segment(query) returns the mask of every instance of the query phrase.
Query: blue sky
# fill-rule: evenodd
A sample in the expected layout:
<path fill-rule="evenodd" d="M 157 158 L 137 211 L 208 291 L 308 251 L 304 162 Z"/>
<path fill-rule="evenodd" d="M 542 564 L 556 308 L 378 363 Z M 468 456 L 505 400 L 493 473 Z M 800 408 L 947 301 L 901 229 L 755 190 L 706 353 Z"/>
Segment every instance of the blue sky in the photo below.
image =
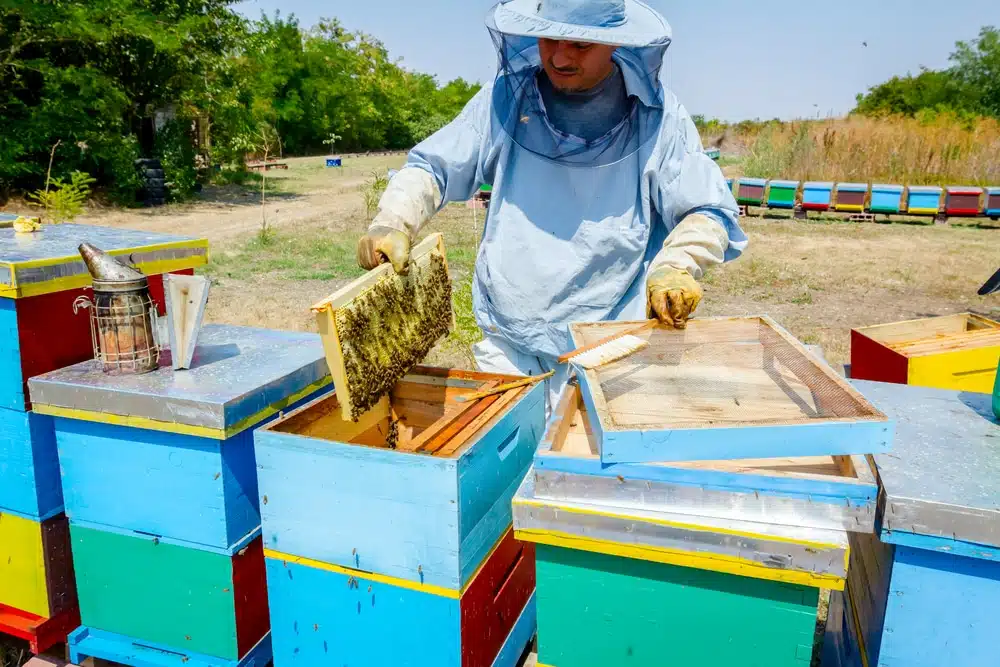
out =
<path fill-rule="evenodd" d="M 974 38 L 983 24 L 1000 25 L 1000 4 L 995 0 L 953 0 L 945 4 L 923 0 L 838 0 L 835 4 L 786 0 L 765 0 L 759 4 L 740 0 L 647 0 L 672 24 L 674 36 L 663 78 L 692 113 L 732 120 L 779 117 L 785 119 L 843 114 L 852 108 L 856 94 L 894 75 L 918 71 L 921 66 L 944 68 L 957 40 Z M 409 68 L 434 74 L 444 81 L 457 77 L 484 82 L 495 74 L 496 57 L 483 20 L 494 0 L 244 0 L 236 8 L 251 18 L 280 9 L 283 15 L 294 14 L 306 28 L 320 17 L 336 17 L 348 28 L 374 34 Z"/>

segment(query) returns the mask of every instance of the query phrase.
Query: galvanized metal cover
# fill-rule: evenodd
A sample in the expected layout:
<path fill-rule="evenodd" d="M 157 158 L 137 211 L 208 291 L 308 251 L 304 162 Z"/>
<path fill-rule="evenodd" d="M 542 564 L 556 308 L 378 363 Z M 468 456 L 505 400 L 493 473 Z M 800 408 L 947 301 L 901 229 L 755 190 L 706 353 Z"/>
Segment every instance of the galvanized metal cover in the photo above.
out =
<path fill-rule="evenodd" d="M 326 360 L 319 335 L 220 325 L 207 325 L 201 330 L 191 370 L 173 371 L 168 355 L 161 355 L 160 370 L 141 375 L 111 376 L 102 372 L 97 362 L 89 361 L 33 378 L 28 382 L 35 410 L 44 411 L 46 406 L 89 413 L 141 418 L 190 426 L 225 430 L 297 394 L 329 382 Z"/>
<path fill-rule="evenodd" d="M 884 492 L 885 507 L 882 528 L 882 535 L 896 531 L 1000 547 L 1000 425 L 992 414 L 991 395 L 922 388 L 854 380 L 854 385 L 896 422 L 897 433 L 893 452 L 875 457 Z"/>
<path fill-rule="evenodd" d="M 88 242 L 111 254 L 119 256 L 131 256 L 131 261 L 140 266 L 147 264 L 168 271 L 199 266 L 207 263 L 208 247 L 207 241 L 194 238 L 126 229 L 74 224 L 55 225 L 43 225 L 39 231 L 28 234 L 18 234 L 10 227 L 0 228 L 0 289 L 4 296 L 15 297 L 22 295 L 13 290 L 22 290 L 61 279 L 80 278 L 83 284 L 89 284 L 90 277 L 86 267 L 78 252 L 78 245 Z M 58 290 L 43 288 L 42 292 Z"/>
<path fill-rule="evenodd" d="M 715 556 L 725 560 L 745 562 L 758 571 L 744 575 L 768 579 L 767 572 L 790 574 L 788 580 L 795 580 L 797 574 L 824 579 L 823 587 L 842 590 L 847 571 L 848 539 L 846 531 L 782 526 L 774 524 L 646 511 L 602 505 L 540 499 L 535 494 L 533 473 L 529 472 L 513 500 L 514 526 L 520 540 L 545 542 L 549 536 L 575 541 L 577 548 L 588 549 L 588 544 L 596 545 L 591 550 L 614 553 L 616 545 L 625 547 L 631 557 L 659 562 L 661 554 L 692 555 L 700 559 L 710 559 Z M 706 563 L 702 569 L 716 569 Z"/>

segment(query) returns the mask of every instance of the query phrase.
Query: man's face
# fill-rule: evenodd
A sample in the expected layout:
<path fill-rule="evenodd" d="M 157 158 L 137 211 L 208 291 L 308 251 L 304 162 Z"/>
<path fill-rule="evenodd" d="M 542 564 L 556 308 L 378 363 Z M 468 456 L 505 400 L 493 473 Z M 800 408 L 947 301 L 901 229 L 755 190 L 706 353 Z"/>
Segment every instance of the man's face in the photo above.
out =
<path fill-rule="evenodd" d="M 600 83 L 611 73 L 613 67 L 612 56 L 617 47 L 607 45 L 546 39 L 539 39 L 539 49 L 543 67 L 549 79 L 555 88 L 564 92 L 578 92 L 588 90 Z"/>

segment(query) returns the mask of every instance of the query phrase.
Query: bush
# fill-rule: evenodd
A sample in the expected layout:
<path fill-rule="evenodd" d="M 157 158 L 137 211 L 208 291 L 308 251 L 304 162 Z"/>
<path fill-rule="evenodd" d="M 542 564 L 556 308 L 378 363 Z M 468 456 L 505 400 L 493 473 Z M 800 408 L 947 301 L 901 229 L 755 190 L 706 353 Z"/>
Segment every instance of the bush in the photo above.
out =
<path fill-rule="evenodd" d="M 45 190 L 40 189 L 28 195 L 29 199 L 34 201 L 34 205 L 43 209 L 42 222 L 50 224 L 56 224 L 71 221 L 83 212 L 83 205 L 90 193 L 90 185 L 96 181 L 84 172 L 73 171 L 69 183 L 57 178 L 52 179 Z"/>
<path fill-rule="evenodd" d="M 177 119 L 167 122 L 156 134 L 154 145 L 154 157 L 160 161 L 168 188 L 168 196 L 171 201 L 182 201 L 191 197 L 197 188 L 197 172 L 195 164 L 195 151 L 189 129 L 189 121 Z"/>
<path fill-rule="evenodd" d="M 117 136 L 100 145 L 94 146 L 94 153 L 101 163 L 102 181 L 107 185 L 107 196 L 114 203 L 129 207 L 138 205 L 138 195 L 146 183 L 134 162 L 142 156 L 138 141 L 135 136 Z"/>

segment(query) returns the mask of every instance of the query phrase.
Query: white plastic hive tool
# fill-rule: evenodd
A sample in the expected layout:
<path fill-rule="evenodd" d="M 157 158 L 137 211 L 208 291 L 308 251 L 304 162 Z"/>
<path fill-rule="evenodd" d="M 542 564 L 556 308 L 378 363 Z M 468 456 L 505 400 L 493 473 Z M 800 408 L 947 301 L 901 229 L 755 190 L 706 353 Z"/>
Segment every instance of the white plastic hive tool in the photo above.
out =
<path fill-rule="evenodd" d="M 187 276 L 168 274 L 164 276 L 164 287 L 167 315 L 167 326 L 170 344 L 173 369 L 189 369 L 194 355 L 198 333 L 201 328 L 207 303 L 210 285 L 208 279 L 200 276 Z"/>

